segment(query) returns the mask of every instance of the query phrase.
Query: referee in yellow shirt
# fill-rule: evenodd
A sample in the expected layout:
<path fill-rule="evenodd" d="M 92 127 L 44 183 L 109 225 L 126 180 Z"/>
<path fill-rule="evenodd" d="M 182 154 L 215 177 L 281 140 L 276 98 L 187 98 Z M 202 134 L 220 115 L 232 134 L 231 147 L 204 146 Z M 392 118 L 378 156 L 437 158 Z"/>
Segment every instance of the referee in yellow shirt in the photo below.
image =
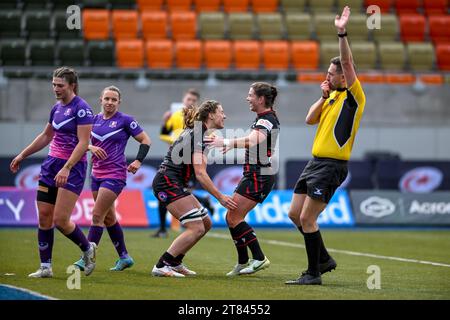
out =
<path fill-rule="evenodd" d="M 336 262 L 328 253 L 324 245 L 317 222 L 319 215 L 325 208 L 336 190 L 345 179 L 348 173 L 347 162 L 350 157 L 354 141 L 365 106 L 365 95 L 356 74 L 352 55 L 347 39 L 346 27 L 350 16 L 350 8 L 346 5 L 341 16 L 337 15 L 335 19 L 335 24 L 338 33 L 340 56 L 331 59 L 327 74 L 326 79 L 321 85 L 322 97 L 311 106 L 306 118 L 306 123 L 311 125 L 318 124 L 312 150 L 313 159 L 308 162 L 296 184 L 289 212 L 289 217 L 298 228 L 304 238 L 308 261 L 308 269 L 302 273 L 298 279 L 287 281 L 286 284 L 301 285 L 322 285 L 321 275 L 336 268 Z"/>

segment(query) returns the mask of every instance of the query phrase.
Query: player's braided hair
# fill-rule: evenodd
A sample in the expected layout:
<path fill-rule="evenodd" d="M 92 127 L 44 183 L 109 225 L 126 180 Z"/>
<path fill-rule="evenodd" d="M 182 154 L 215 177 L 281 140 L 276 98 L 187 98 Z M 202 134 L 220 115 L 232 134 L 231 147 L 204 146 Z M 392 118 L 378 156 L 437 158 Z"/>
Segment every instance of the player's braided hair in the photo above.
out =
<path fill-rule="evenodd" d="M 74 88 L 74 92 L 77 96 L 78 94 L 78 77 L 77 73 L 75 69 L 68 67 L 64 66 L 54 70 L 53 75 L 54 78 L 62 78 L 69 84 L 75 84 Z"/>
<path fill-rule="evenodd" d="M 195 121 L 205 122 L 209 114 L 215 112 L 220 104 L 220 103 L 214 100 L 205 100 L 199 107 L 193 106 L 184 109 L 184 123 L 186 128 L 193 128 Z"/>

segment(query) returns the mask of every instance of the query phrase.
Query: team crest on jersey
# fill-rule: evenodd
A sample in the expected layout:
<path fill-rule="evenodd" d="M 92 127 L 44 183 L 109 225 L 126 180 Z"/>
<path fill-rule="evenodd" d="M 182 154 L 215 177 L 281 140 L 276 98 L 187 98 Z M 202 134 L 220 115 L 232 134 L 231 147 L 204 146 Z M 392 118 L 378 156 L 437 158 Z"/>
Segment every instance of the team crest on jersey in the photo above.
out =
<path fill-rule="evenodd" d="M 68 116 L 71 115 L 72 111 L 69 107 L 64 113 L 64 116 Z"/>
<path fill-rule="evenodd" d="M 111 121 L 109 125 L 110 128 L 115 128 L 117 125 L 117 121 Z"/>
<path fill-rule="evenodd" d="M 265 119 L 259 119 L 256 124 L 257 127 L 259 125 L 264 127 L 269 131 L 273 128 L 273 124 L 269 121 Z"/>
<path fill-rule="evenodd" d="M 77 114 L 79 118 L 82 118 L 86 116 L 86 111 L 84 109 L 80 109 Z"/>
<path fill-rule="evenodd" d="M 158 193 L 158 197 L 160 201 L 165 202 L 167 201 L 167 193 L 161 191 L 161 192 Z"/>

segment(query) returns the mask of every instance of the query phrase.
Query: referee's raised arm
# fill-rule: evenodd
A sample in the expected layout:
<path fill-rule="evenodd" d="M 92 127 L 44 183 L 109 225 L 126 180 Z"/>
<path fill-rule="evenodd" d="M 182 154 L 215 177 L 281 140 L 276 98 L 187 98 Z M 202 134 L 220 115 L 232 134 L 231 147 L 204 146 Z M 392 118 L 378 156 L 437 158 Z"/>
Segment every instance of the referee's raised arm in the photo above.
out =
<path fill-rule="evenodd" d="M 344 75 L 347 85 L 347 87 L 351 87 L 355 81 L 356 75 L 353 59 L 350 47 L 347 40 L 347 36 L 346 27 L 349 20 L 350 14 L 350 8 L 347 6 L 345 6 L 341 15 L 342 16 L 336 15 L 335 21 L 335 25 L 337 29 L 338 33 L 339 40 L 340 60 Z"/>

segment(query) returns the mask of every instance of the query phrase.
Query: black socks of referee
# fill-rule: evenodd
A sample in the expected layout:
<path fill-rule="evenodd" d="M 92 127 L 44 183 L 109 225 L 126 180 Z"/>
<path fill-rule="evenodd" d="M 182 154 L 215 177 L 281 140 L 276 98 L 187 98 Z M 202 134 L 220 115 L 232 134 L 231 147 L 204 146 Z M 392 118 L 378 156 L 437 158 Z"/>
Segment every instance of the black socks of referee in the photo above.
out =
<path fill-rule="evenodd" d="M 320 230 L 312 233 L 304 233 L 304 237 L 306 249 L 308 260 L 308 268 L 307 272 L 312 275 L 316 276 L 320 276 L 319 262 L 320 250 Z"/>
<path fill-rule="evenodd" d="M 247 247 L 249 247 L 255 260 L 263 261 L 265 257 L 262 251 L 254 231 L 245 221 L 243 221 L 233 228 L 229 228 L 232 237 L 238 252 L 238 263 L 243 264 L 247 263 L 249 258 L 248 255 Z"/>
<path fill-rule="evenodd" d="M 330 256 L 328 252 L 325 247 L 323 240 L 321 236 L 320 230 L 317 231 L 319 232 L 320 246 L 319 263 L 323 263 L 327 262 L 330 258 Z M 303 236 L 305 236 L 305 234 L 303 231 L 302 226 L 297 226 L 298 229 Z M 306 241 L 305 244 L 306 246 Z"/>

